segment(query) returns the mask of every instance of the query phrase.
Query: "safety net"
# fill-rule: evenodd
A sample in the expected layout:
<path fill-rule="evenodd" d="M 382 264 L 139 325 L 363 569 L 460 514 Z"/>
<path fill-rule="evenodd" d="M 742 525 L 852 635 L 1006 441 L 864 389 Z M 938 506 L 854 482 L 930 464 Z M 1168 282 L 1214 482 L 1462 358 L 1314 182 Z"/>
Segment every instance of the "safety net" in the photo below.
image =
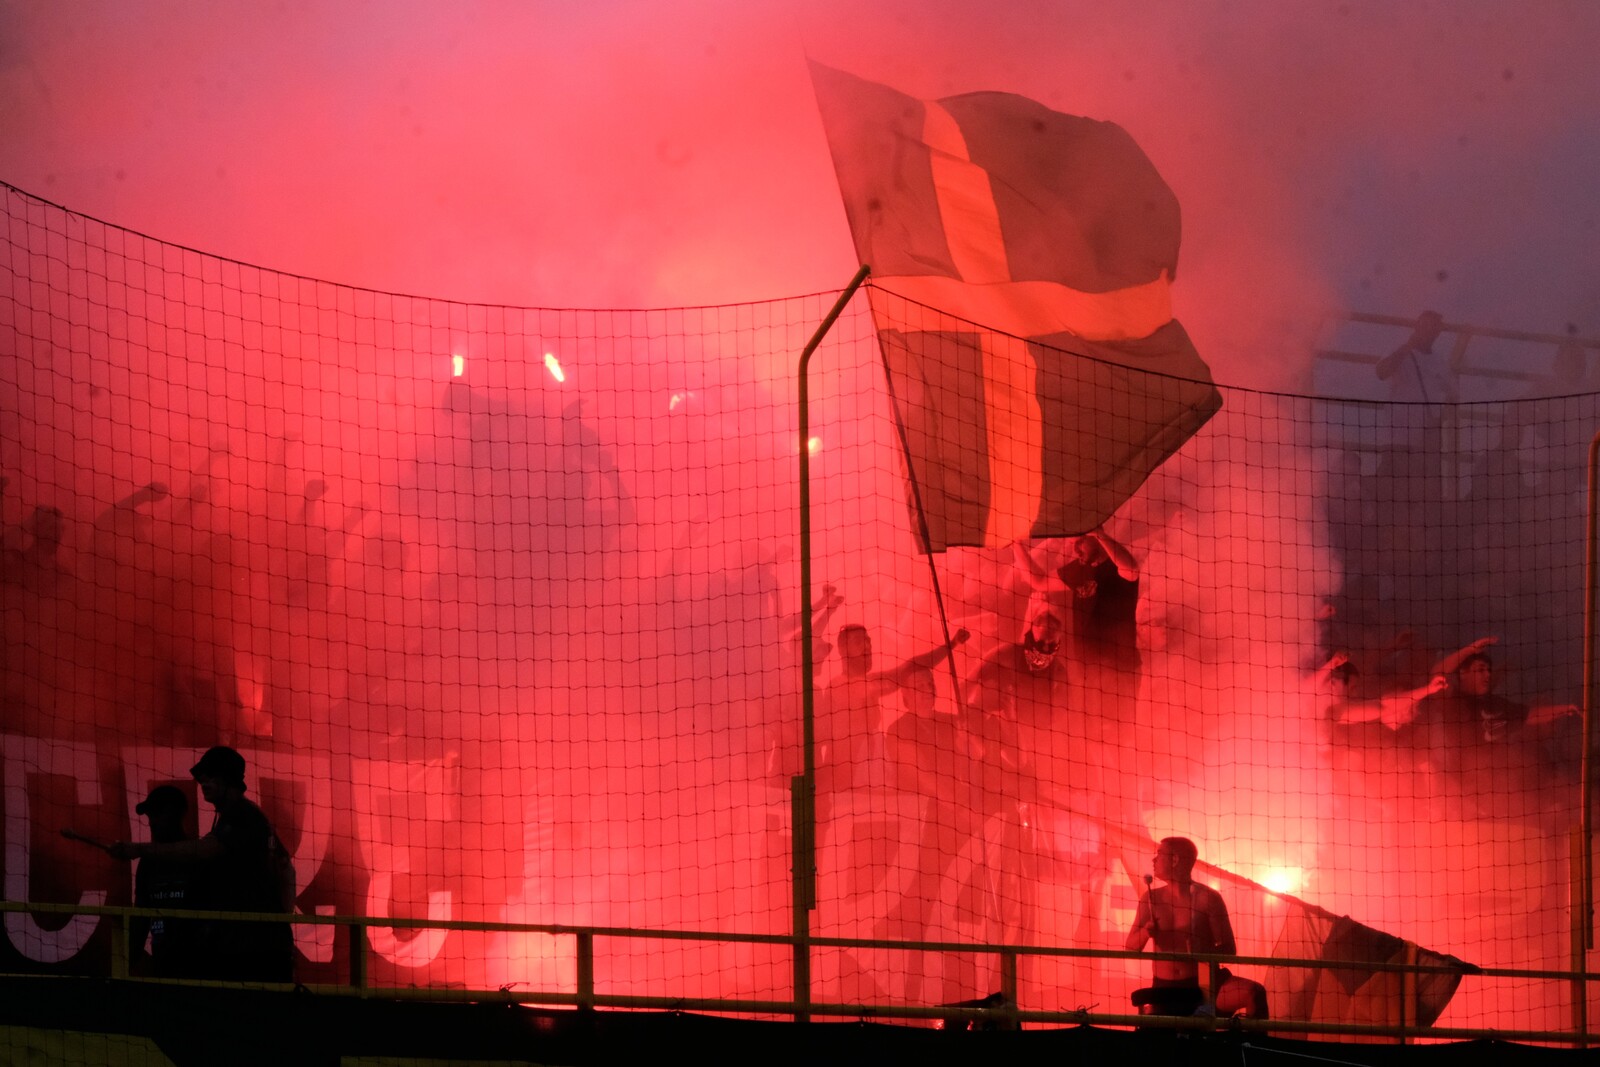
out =
<path fill-rule="evenodd" d="M 997 345 L 985 331 L 879 289 L 851 300 L 810 361 L 807 426 L 800 426 L 797 357 L 838 293 L 698 309 L 568 310 L 491 306 L 364 290 L 239 263 L 135 234 L 6 188 L 0 280 L 0 453 L 4 636 L 0 699 L 4 899 L 84 905 L 133 903 L 135 866 L 93 845 L 148 837 L 140 804 L 163 783 L 183 793 L 187 837 L 214 831 L 189 769 L 214 744 L 244 757 L 246 786 L 289 853 L 295 912 L 425 921 L 367 928 L 369 981 L 398 986 L 571 990 L 579 975 L 573 937 L 498 923 L 789 936 L 793 933 L 795 778 L 804 774 L 803 613 L 813 614 L 815 937 L 891 942 L 813 948 L 809 999 L 849 1005 L 937 1005 L 1001 989 L 1006 959 L 978 945 L 1121 951 L 1145 896 L 1171 890 L 1151 860 L 1164 837 L 1194 842 L 1196 883 L 1224 901 L 1241 956 L 1341 962 L 1332 970 L 1244 962 L 1233 970 L 1264 985 L 1273 1017 L 1528 1030 L 1570 1026 L 1573 984 L 1558 977 L 1475 976 L 1474 969 L 1568 970 L 1580 773 L 1585 467 L 1597 396 L 1541 364 L 1513 386 L 1525 399 L 1443 404 L 1322 399 L 1156 375 L 1063 342 Z M 787 943 L 597 934 L 592 977 L 598 994 L 792 1001 L 796 973 Z M 1152 972 L 1146 959 L 1022 953 L 1016 987 L 1023 1008 L 1123 1011 Z M 114 953 L 104 916 L 9 912 L 0 957 L 9 971 L 105 974 Z M 352 957 L 335 926 L 302 924 L 294 932 L 299 981 L 348 982 Z M 987 515 L 1028 490 L 1038 535 L 999 540 Z M 1019 361 L 1035 408 L 1010 412 L 992 384 L 1001 361 Z M 1052 503 L 1094 484 L 1105 516 Z M 799 509 L 801 434 L 809 461 L 809 508 Z M 1193 925 L 1167 949 L 1213 946 Z"/>

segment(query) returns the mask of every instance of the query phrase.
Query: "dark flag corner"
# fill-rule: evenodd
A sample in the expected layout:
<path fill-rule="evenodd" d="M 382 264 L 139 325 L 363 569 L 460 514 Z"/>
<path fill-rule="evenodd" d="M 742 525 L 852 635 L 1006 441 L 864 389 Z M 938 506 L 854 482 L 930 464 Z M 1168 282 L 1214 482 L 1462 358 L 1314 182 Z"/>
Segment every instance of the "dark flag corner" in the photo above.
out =
<path fill-rule="evenodd" d="M 1177 200 L 1133 139 L 1116 124 L 1063 114 L 1014 94 L 981 92 L 927 102 L 813 62 L 812 76 L 858 254 L 875 272 L 869 294 L 906 450 L 914 506 L 926 524 L 926 551 L 1080 533 L 1100 525 L 1222 405 L 1208 368 L 1170 312 L 1170 282 L 1176 271 L 1181 226 Z"/>
<path fill-rule="evenodd" d="M 1236 965 L 1266 988 L 1272 1019 L 1379 1027 L 1432 1026 L 1452 1001 L 1463 977 L 1480 972 L 1476 965 L 1381 931 L 1203 861 L 1195 864 L 1194 878 L 1226 895 L 1241 955 L 1272 958 L 1270 966 Z M 1135 893 L 1142 891 L 1149 858 L 1158 845 L 1148 834 L 1103 822 L 1103 833 L 1114 849 L 1124 878 Z M 1342 1041 L 1394 1040 L 1367 1036 L 1327 1035 L 1326 1039 Z"/>

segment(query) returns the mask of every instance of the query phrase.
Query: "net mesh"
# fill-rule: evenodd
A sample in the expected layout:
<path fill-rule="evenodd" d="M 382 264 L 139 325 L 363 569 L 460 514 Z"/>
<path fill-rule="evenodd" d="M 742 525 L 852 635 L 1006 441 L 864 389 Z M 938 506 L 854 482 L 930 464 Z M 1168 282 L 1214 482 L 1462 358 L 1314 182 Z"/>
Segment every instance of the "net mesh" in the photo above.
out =
<path fill-rule="evenodd" d="M 117 904 L 133 900 L 130 867 L 58 833 L 142 840 L 138 802 L 160 782 L 186 790 L 190 835 L 211 828 L 187 769 L 213 743 L 245 755 L 249 787 L 292 855 L 298 912 L 784 935 L 793 930 L 790 781 L 802 764 L 796 356 L 837 294 L 704 309 L 572 311 L 483 306 L 361 290 L 222 260 L 79 216 L 7 187 L 0 283 L 0 473 L 4 473 L 3 874 L 6 899 Z M 1399 1024 L 1433 1011 L 1451 1026 L 1566 1027 L 1571 985 L 1555 979 L 1467 979 L 1439 994 L 1360 970 L 1358 963 L 1462 960 L 1485 967 L 1569 967 L 1568 835 L 1576 819 L 1580 736 L 1565 707 L 1580 699 L 1585 444 L 1597 425 L 1596 396 L 1529 373 L 1526 400 L 1448 404 L 1336 401 L 1224 387 L 1222 410 L 1114 514 L 1101 549 L 1062 538 L 924 554 L 907 492 L 904 395 L 890 396 L 876 331 L 958 338 L 973 328 L 881 293 L 851 303 L 812 361 L 810 425 L 816 674 L 817 935 L 1118 949 L 1133 924 L 1156 839 L 1180 834 L 1199 845 L 1199 876 L 1226 900 L 1241 954 L 1354 960 L 1315 981 L 1294 968 L 1238 967 L 1266 986 L 1277 1014 Z M 571 938 L 539 933 L 371 929 L 373 981 L 402 985 L 570 989 L 577 976 Z M 594 954 L 597 993 L 786 1000 L 795 993 L 787 946 L 600 936 Z M 815 950 L 812 997 L 825 1002 L 936 1005 L 999 989 L 997 956 L 854 946 Z M 1151 971 L 1147 960 L 1047 957 L 1022 961 L 1023 1006 L 1120 1011 Z M 98 918 L 6 914 L 5 967 L 93 974 L 109 966 L 109 929 Z M 296 930 L 301 981 L 351 978 L 330 926 Z M 1488 693 L 1449 653 L 1491 636 Z M 1150 380 L 1106 404 L 1138 403 L 1171 384 Z"/>

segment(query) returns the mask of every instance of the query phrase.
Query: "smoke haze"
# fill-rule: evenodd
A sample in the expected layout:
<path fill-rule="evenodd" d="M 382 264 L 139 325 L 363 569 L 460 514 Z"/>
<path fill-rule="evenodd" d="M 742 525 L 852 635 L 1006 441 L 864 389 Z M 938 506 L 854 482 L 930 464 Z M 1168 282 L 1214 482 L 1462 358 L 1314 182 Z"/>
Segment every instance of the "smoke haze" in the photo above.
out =
<path fill-rule="evenodd" d="M 29 590 L 89 652 L 63 645 L 55 675 L 9 664 L 21 679 L 24 733 L 80 743 L 116 723 L 133 677 L 139 701 L 173 714 L 148 726 L 174 747 L 205 744 L 212 725 L 265 744 L 272 708 L 292 706 L 271 744 L 335 753 L 398 794 L 458 796 L 461 809 L 374 829 L 386 816 L 338 826 L 393 868 L 355 891 L 329 877 L 303 901 L 427 914 L 440 885 L 475 903 L 472 917 L 782 929 L 797 660 L 788 641 L 800 599 L 794 563 L 792 360 L 826 301 L 683 314 L 527 314 L 478 306 L 688 307 L 839 289 L 857 266 L 806 75 L 806 54 L 925 99 L 992 88 L 1125 126 L 1162 172 L 1184 206 L 1176 310 L 1221 381 L 1235 387 L 1222 417 L 1159 474 L 1114 524 L 1143 563 L 1148 682 L 1136 740 L 1106 744 L 1105 765 L 1073 750 L 1078 822 L 1064 815 L 1052 857 L 1063 897 L 1018 909 L 1044 916 L 1034 928 L 1004 927 L 1014 884 L 941 917 L 962 935 L 1116 943 L 1133 901 L 1083 860 L 1085 825 L 1138 808 L 1154 832 L 1191 832 L 1213 861 L 1262 880 L 1276 867 L 1294 868 L 1308 891 L 1389 929 L 1478 961 L 1545 964 L 1559 955 L 1559 850 L 1502 864 L 1519 875 L 1517 908 L 1484 913 L 1485 885 L 1419 910 L 1407 888 L 1445 854 L 1455 823 L 1362 865 L 1347 858 L 1392 811 L 1331 809 L 1329 754 L 1317 747 L 1319 697 L 1306 691 L 1319 603 L 1345 587 L 1325 504 L 1341 498 L 1368 508 L 1350 526 L 1387 527 L 1408 503 L 1398 480 L 1373 501 L 1374 428 L 1404 415 L 1330 412 L 1252 389 L 1303 390 L 1322 315 L 1341 308 L 1541 331 L 1600 334 L 1594 174 L 1600 161 L 1600 8 L 1497 4 L 1098 3 L 0 5 L 0 179 L 74 210 L 216 255 L 373 290 L 436 298 L 392 301 L 267 275 L 282 331 L 167 351 L 193 305 L 181 286 L 254 273 L 196 258 L 106 299 L 111 315 L 161 287 L 141 343 L 119 346 L 99 336 L 65 357 L 30 336 L 38 365 L 1 408 L 8 535 L 31 507 L 54 503 L 68 520 L 77 580 L 137 605 L 138 615 L 103 618 L 65 592 Z M 888 666 L 942 639 L 923 561 L 912 550 L 901 475 L 867 324 L 857 311 L 817 361 L 817 557 Z M 1511 596 L 1471 599 L 1479 591 L 1447 568 L 1530 574 L 1575 516 L 1572 470 L 1478 479 L 1492 513 L 1500 500 L 1539 496 L 1531 522 L 1483 531 L 1475 512 L 1448 499 L 1416 528 L 1448 527 L 1461 540 L 1371 551 L 1391 584 L 1372 598 L 1398 613 L 1433 578 L 1424 640 L 1439 650 L 1488 628 L 1522 625 L 1508 645 L 1528 660 L 1563 636 L 1536 629 L 1549 591 L 1577 587 L 1555 562 Z M 956 609 L 982 621 L 961 668 L 1015 639 L 1022 611 L 1006 561 L 970 554 L 942 559 Z M 571 961 L 538 937 L 490 954 L 465 981 L 531 981 L 569 972 Z M 63 739 L 53 704 L 85 658 L 107 663 Z M 830 932 L 877 933 L 876 886 L 821 917 Z M 824 853 L 830 903 L 855 865 L 837 830 Z M 471 852 L 444 849 L 438 825 L 456 821 L 482 832 Z M 34 250 L 29 298 L 49 308 L 49 256 Z M 1509 690 L 1526 699 L 1566 680 L 1554 668 Z M 140 485 L 160 481 L 172 495 L 117 510 Z M 1464 470 L 1499 410 L 1474 415 Z M 731 963 L 708 958 L 695 989 L 713 990 Z M 87 300 L 98 276 L 73 273 L 62 292 Z M 13 649 L 34 630 L 21 608 L 8 617 Z M 1593 405 L 1572 409 L 1559 432 L 1575 440 Z M 862 993 L 850 966 L 829 964 L 844 995 Z M 539 361 L 548 351 L 570 370 L 560 390 Z M 959 858 L 981 882 L 980 831 Z M 234 707 L 238 722 L 186 714 L 199 705 Z M 465 381 L 451 381 L 449 355 L 462 355 Z"/>
<path fill-rule="evenodd" d="M 1272 386 L 1304 384 L 1303 352 L 1324 310 L 1350 308 L 1408 315 L 1430 305 L 1452 320 L 1540 331 L 1596 333 L 1597 226 L 1589 178 L 1600 159 L 1600 76 L 1585 49 L 1600 33 L 1600 13 L 1587 4 L 1149 4 L 1130 9 L 1093 3 L 767 4 L 590 4 L 5 5 L 0 101 L 0 176 L 65 205 L 221 255 L 376 289 L 530 306 L 670 306 L 728 302 L 839 287 L 853 270 L 849 241 L 805 73 L 804 53 L 926 98 L 982 89 L 1012 90 L 1062 110 L 1123 123 L 1177 191 L 1187 222 L 1176 309 L 1224 381 Z"/>

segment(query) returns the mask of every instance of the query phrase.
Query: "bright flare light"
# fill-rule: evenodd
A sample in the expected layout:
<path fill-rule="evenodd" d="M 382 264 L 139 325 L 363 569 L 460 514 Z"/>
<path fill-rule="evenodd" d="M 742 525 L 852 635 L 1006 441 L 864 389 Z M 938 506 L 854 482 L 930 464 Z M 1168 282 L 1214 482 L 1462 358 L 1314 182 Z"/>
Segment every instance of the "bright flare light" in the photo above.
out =
<path fill-rule="evenodd" d="M 544 354 L 543 361 L 544 365 L 554 379 L 558 382 L 565 382 L 565 376 L 561 366 L 554 354 L 548 352 Z"/>
<path fill-rule="evenodd" d="M 1299 868 L 1275 868 L 1268 873 L 1262 881 L 1263 885 L 1272 892 L 1280 894 L 1292 893 L 1299 889 L 1303 878 L 1303 870 Z"/>
<path fill-rule="evenodd" d="M 465 357 L 461 355 L 452 355 L 451 359 L 452 367 L 452 375 L 455 377 L 460 377 L 464 375 Z"/>
<path fill-rule="evenodd" d="M 820 451 L 822 444 L 820 437 L 813 436 L 808 439 L 808 452 L 814 455 Z"/>

